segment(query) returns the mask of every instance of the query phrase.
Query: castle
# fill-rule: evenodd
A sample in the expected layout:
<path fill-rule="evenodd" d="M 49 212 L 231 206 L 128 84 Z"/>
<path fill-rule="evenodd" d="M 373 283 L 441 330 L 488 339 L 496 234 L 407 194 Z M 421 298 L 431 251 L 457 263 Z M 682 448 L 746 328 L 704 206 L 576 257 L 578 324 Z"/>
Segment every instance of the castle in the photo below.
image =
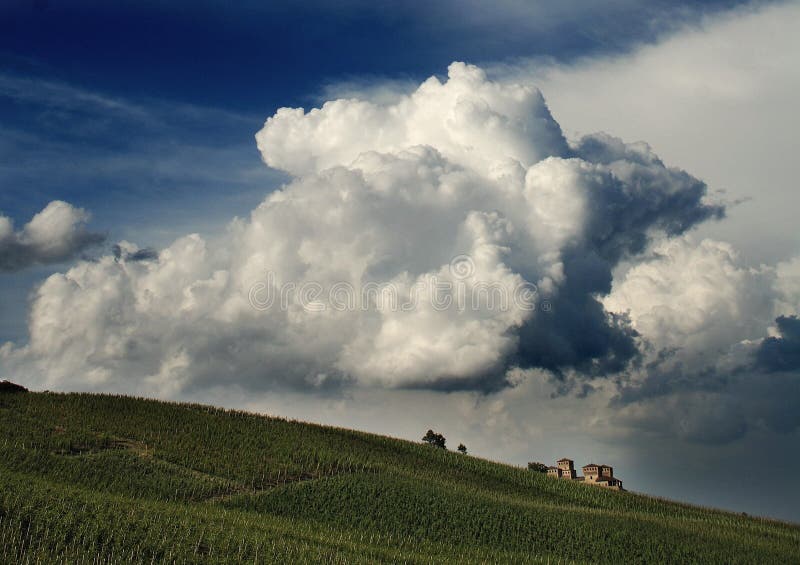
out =
<path fill-rule="evenodd" d="M 585 483 L 614 489 L 615 490 L 623 490 L 622 484 L 621 480 L 613 476 L 613 467 L 606 465 L 599 465 L 590 463 L 582 467 L 583 472 L 583 476 L 578 476 L 572 460 L 566 458 L 562 458 L 557 461 L 555 466 L 548 467 L 547 474 L 549 477 L 580 481 Z"/>

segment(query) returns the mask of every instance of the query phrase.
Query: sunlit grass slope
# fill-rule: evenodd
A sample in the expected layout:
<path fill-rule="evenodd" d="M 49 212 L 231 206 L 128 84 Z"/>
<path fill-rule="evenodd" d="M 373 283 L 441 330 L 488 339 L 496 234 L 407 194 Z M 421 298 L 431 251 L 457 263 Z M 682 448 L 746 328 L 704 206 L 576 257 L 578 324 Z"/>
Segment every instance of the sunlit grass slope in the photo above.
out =
<path fill-rule="evenodd" d="M 0 394 L 0 563 L 164 562 L 193 563 L 249 562 L 368 563 L 378 562 L 691 563 L 797 563 L 800 559 L 800 527 L 661 501 L 639 495 L 560 481 L 521 469 L 387 437 L 195 405 L 181 405 L 124 397 L 70 394 Z"/>

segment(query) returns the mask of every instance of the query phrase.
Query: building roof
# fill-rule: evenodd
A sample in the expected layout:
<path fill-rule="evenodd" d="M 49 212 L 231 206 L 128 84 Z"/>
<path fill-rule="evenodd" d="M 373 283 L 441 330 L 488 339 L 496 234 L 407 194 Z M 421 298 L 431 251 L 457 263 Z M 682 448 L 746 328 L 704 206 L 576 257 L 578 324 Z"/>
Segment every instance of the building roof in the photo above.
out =
<path fill-rule="evenodd" d="M 573 462 L 573 460 L 566 458 L 561 458 L 556 461 L 557 463 L 560 462 L 564 461 Z"/>
<path fill-rule="evenodd" d="M 582 468 L 585 469 L 585 468 L 594 466 L 595 467 L 600 467 L 602 466 L 597 464 L 591 463 L 588 464 L 583 466 Z"/>
<path fill-rule="evenodd" d="M 554 466 L 548 466 L 547 469 L 550 470 L 559 470 L 559 468 Z"/>

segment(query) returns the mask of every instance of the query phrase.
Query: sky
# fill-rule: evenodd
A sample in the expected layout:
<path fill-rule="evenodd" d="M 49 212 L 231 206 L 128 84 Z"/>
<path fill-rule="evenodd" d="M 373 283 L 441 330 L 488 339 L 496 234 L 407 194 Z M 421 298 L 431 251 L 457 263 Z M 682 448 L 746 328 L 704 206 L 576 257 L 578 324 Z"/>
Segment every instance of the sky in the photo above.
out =
<path fill-rule="evenodd" d="M 793 102 L 800 83 L 796 3 L 613 1 L 406 2 L 270 3 L 76 1 L 68 5 L 43 0 L 0 5 L 0 375 L 39 390 L 113 392 L 224 405 L 417 440 L 430 427 L 479 456 L 517 464 L 562 458 L 613 464 L 629 490 L 800 522 L 800 498 L 792 478 L 800 460 L 800 238 L 794 226 L 798 200 L 792 143 L 800 122 Z"/>

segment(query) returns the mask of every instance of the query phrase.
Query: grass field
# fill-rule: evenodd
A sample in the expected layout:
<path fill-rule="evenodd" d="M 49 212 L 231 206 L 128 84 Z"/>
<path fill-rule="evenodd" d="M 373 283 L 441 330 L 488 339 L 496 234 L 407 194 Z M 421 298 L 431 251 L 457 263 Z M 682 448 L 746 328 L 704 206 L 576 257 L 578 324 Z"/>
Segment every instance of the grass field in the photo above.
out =
<path fill-rule="evenodd" d="M 0 563 L 186 562 L 431 563 L 800 563 L 800 527 L 552 479 L 526 470 L 392 438 L 197 405 L 175 404 L 126 397 L 77 394 L 25 393 L 0 395 Z"/>

